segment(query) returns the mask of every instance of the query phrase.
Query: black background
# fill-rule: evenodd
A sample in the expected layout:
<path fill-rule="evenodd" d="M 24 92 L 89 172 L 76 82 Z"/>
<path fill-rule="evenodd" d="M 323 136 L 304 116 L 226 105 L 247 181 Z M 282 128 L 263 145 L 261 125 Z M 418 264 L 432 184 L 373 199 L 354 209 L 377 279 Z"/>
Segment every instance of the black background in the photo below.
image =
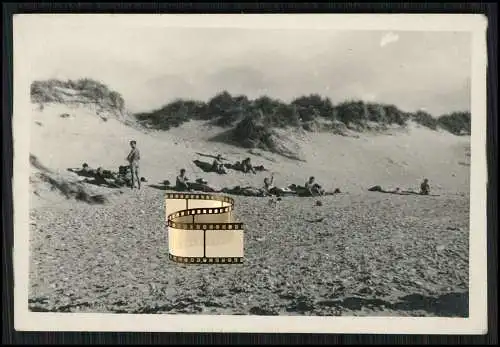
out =
<path fill-rule="evenodd" d="M 498 7 L 497 3 L 334 3 L 266 3 L 249 2 L 245 3 L 76 3 L 2 3 L 3 21 L 3 63 L 2 68 L 3 98 L 2 185 L 2 344 L 260 344 L 282 344 L 286 345 L 305 344 L 463 344 L 469 345 L 498 343 L 497 324 L 497 208 L 497 97 L 498 93 L 497 66 L 497 28 Z M 419 335 L 307 334 L 267 334 L 151 333 L 44 332 L 15 332 L 13 322 L 13 279 L 12 250 L 13 244 L 12 191 L 11 187 L 13 150 L 11 120 L 12 114 L 12 16 L 16 13 L 322 13 L 482 13 L 488 17 L 487 43 L 488 47 L 487 102 L 488 111 L 487 118 L 488 199 L 487 203 L 488 231 L 488 334 L 475 336 Z"/>

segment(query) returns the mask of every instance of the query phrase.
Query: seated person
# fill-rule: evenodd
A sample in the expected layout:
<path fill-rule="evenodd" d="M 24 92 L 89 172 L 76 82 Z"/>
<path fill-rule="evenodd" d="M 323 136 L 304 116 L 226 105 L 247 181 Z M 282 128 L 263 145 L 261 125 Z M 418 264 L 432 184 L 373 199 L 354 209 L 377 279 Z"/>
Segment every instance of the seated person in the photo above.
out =
<path fill-rule="evenodd" d="M 130 166 L 126 165 L 121 165 L 123 166 L 119 166 L 118 174 L 116 176 L 115 182 L 121 186 L 124 186 L 131 187 L 132 183 L 132 174 L 130 168 Z"/>
<path fill-rule="evenodd" d="M 212 171 L 219 173 L 219 174 L 226 173 L 225 169 L 222 163 L 222 158 L 220 154 L 218 155 L 217 155 L 216 159 L 214 159 L 212 166 Z"/>
<path fill-rule="evenodd" d="M 264 189 L 267 194 L 272 194 L 271 191 L 272 191 L 274 187 L 273 183 L 274 177 L 273 173 L 270 178 L 268 177 L 264 178 Z"/>
<path fill-rule="evenodd" d="M 81 172 L 89 173 L 93 171 L 88 165 L 87 163 L 83 163 L 82 166 Z"/>
<path fill-rule="evenodd" d="M 309 192 L 311 195 L 312 196 L 318 195 L 322 195 L 325 193 L 324 192 L 320 185 L 315 182 L 315 177 L 313 176 L 312 175 L 306 183 L 305 182 L 305 187 Z"/>
<path fill-rule="evenodd" d="M 248 173 L 250 171 L 255 174 L 256 173 L 251 163 L 251 159 L 249 157 L 244 160 L 243 160 L 242 164 L 242 168 L 243 172 Z"/>
<path fill-rule="evenodd" d="M 421 184 L 420 189 L 420 194 L 423 195 L 429 195 L 430 193 L 430 187 L 427 178 L 425 178 Z"/>
<path fill-rule="evenodd" d="M 182 191 L 189 191 L 190 189 L 188 184 L 188 180 L 189 180 L 185 175 L 186 170 L 181 168 L 180 173 L 176 178 L 176 189 Z"/>

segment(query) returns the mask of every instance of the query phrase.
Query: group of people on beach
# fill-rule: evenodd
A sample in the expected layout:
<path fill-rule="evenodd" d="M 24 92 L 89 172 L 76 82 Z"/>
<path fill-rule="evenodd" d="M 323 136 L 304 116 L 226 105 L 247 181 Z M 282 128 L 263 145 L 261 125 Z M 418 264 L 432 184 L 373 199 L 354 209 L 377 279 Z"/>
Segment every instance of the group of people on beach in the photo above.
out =
<path fill-rule="evenodd" d="M 139 168 L 140 153 L 136 145 L 136 140 L 131 140 L 130 145 L 131 149 L 127 157 L 132 175 L 132 190 L 134 187 L 134 182 L 137 182 L 139 190 L 140 189 Z M 316 181 L 315 176 L 310 176 L 303 187 L 309 196 L 321 196 L 325 194 L 325 190 Z M 181 191 L 187 191 L 191 190 L 188 177 L 186 175 L 186 171 L 183 167 L 176 178 L 175 189 Z M 277 189 L 274 185 L 274 175 L 264 178 L 264 192 L 268 195 L 277 195 Z M 226 171 L 222 162 L 222 156 L 218 153 L 212 164 L 213 171 L 220 173 Z M 250 157 L 246 157 L 241 163 L 241 168 L 244 173 L 251 172 L 255 173 Z M 430 187 L 428 179 L 426 177 L 421 184 L 419 194 L 424 195 L 430 195 Z"/>
<path fill-rule="evenodd" d="M 186 174 L 186 171 L 183 167 L 176 178 L 175 187 L 176 191 L 192 191 L 192 184 Z M 274 185 L 274 176 L 272 173 L 271 176 L 264 178 L 263 195 L 282 195 L 284 188 L 279 188 Z M 306 182 L 303 188 L 311 196 L 321 196 L 325 194 L 324 189 L 317 183 L 312 175 Z M 291 185 L 295 188 L 299 188 L 295 185 Z"/>
<path fill-rule="evenodd" d="M 128 185 L 132 189 L 136 188 L 141 189 L 141 181 L 146 181 L 140 175 L 140 162 L 141 156 L 135 140 L 130 140 L 130 150 L 126 158 L 129 167 L 120 167 L 119 174 L 115 175 L 100 168 L 96 170 L 91 170 L 85 162 L 79 172 L 79 174 L 89 177 L 93 177 L 94 181 L 96 180 L 104 184 L 119 186 Z M 314 196 L 320 196 L 325 195 L 325 190 L 316 181 L 315 176 L 310 176 L 302 187 L 294 185 L 289 186 L 295 191 L 301 189 L 305 195 Z M 186 174 L 186 170 L 183 167 L 176 178 L 175 189 L 179 191 L 188 191 L 192 190 L 190 181 Z M 284 189 L 278 188 L 274 185 L 274 173 L 270 177 L 264 177 L 263 191 L 264 195 L 280 195 Z M 219 173 L 226 173 L 222 160 L 222 156 L 219 153 L 215 158 L 212 164 L 213 171 Z M 246 173 L 251 172 L 255 174 L 255 170 L 248 156 L 241 163 L 237 162 L 242 171 Z M 429 180 L 426 177 L 420 185 L 420 195 L 430 195 L 430 190 Z M 369 189 L 371 191 L 378 191 L 385 192 L 378 185 Z"/>
<path fill-rule="evenodd" d="M 306 182 L 303 188 L 308 192 L 310 196 L 319 196 L 324 195 L 325 192 L 323 188 L 315 181 L 315 177 L 311 176 Z M 189 178 L 186 175 L 186 169 L 182 168 L 176 178 L 175 189 L 179 191 L 189 191 L 191 190 Z M 275 187 L 274 182 L 274 173 L 269 177 L 265 177 L 264 180 L 263 193 L 266 195 L 280 195 L 280 188 Z M 251 164 L 250 158 L 246 158 L 242 163 L 244 168 L 243 172 L 255 172 Z M 221 156 L 219 154 L 214 161 L 214 167 L 217 168 L 220 163 Z"/>
<path fill-rule="evenodd" d="M 245 173 L 249 173 L 250 172 L 256 175 L 256 171 L 254 167 L 251 162 L 251 159 L 248 157 L 243 160 L 244 161 L 239 162 L 239 161 L 234 164 L 233 167 L 234 168 L 241 171 Z M 210 171 L 215 172 L 219 174 L 227 174 L 227 172 L 225 166 L 222 162 L 223 158 L 219 153 L 214 159 L 212 163 L 212 165 Z"/>
<path fill-rule="evenodd" d="M 100 167 L 96 169 L 91 168 L 87 163 L 83 163 L 81 168 L 75 169 L 68 169 L 68 170 L 84 177 L 83 182 L 97 185 L 107 186 L 113 188 L 118 188 L 128 186 L 133 189 L 137 186 L 139 190 L 141 187 L 141 182 L 147 181 L 144 177 L 140 177 L 139 172 L 140 153 L 137 147 L 136 141 L 132 140 L 130 143 L 131 150 L 126 158 L 129 164 L 120 166 L 117 172 L 111 170 L 107 170 Z"/>

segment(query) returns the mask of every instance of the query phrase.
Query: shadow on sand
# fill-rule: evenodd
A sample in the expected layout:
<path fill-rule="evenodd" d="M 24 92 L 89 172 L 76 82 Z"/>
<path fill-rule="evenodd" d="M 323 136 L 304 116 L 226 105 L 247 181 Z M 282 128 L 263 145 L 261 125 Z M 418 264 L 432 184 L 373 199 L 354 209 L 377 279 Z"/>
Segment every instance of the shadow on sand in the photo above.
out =
<path fill-rule="evenodd" d="M 147 186 L 153 188 L 160 190 L 167 191 L 173 191 L 175 190 L 174 187 L 168 186 L 169 185 L 157 184 L 151 184 Z"/>
<path fill-rule="evenodd" d="M 203 157 L 207 157 L 213 159 L 217 159 L 217 156 L 216 155 L 206 154 L 198 152 L 196 152 L 196 154 Z M 229 160 L 228 158 L 222 157 L 220 158 L 223 160 Z"/>
<path fill-rule="evenodd" d="M 315 302 L 304 296 L 288 296 L 282 299 L 293 301 L 286 308 L 286 312 L 302 314 L 326 307 L 333 308 L 337 312 L 336 316 L 341 315 L 344 310 L 359 311 L 364 308 L 384 310 L 403 311 L 423 311 L 439 317 L 460 317 L 467 318 L 469 309 L 468 292 L 458 292 L 444 294 L 436 297 L 425 296 L 418 294 L 413 294 L 399 298 L 399 302 L 393 303 L 380 299 L 369 299 L 357 297 L 351 297 L 335 300 L 326 300 Z M 196 298 L 177 298 L 173 302 L 161 305 L 147 306 L 131 310 L 123 310 L 122 306 L 127 304 L 121 300 L 110 312 L 119 313 L 134 313 L 143 314 L 175 312 L 198 313 L 202 311 L 200 306 L 223 307 L 229 308 L 228 304 L 217 304 L 207 297 L 201 302 Z M 35 298 L 29 300 L 29 310 L 33 312 L 72 312 L 77 306 L 92 306 L 86 302 L 48 308 L 45 299 Z M 272 307 L 258 306 L 251 307 L 246 314 L 261 316 L 277 316 L 284 306 L 277 304 Z"/>
<path fill-rule="evenodd" d="M 322 306 L 336 307 L 341 309 L 344 308 L 350 310 L 360 310 L 364 307 L 386 309 L 397 311 L 424 311 L 440 317 L 469 317 L 469 291 L 458 293 L 456 292 L 444 294 L 436 297 L 413 294 L 398 298 L 399 302 L 393 303 L 379 299 L 368 299 L 356 297 L 351 297 L 340 300 L 326 300 L 316 303 Z"/>

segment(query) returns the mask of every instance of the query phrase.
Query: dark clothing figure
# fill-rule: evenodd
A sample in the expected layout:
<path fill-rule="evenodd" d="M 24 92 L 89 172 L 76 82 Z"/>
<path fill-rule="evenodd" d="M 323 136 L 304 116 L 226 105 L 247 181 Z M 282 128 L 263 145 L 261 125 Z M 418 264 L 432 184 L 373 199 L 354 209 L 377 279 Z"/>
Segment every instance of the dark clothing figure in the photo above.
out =
<path fill-rule="evenodd" d="M 97 171 L 90 168 L 87 163 L 84 163 L 80 169 L 74 169 L 72 168 L 68 169 L 68 170 L 77 174 L 80 176 L 89 177 L 95 177 L 96 172 Z"/>
<path fill-rule="evenodd" d="M 83 163 L 82 166 L 81 172 L 89 173 L 93 171 L 88 165 L 87 163 Z"/>
<path fill-rule="evenodd" d="M 251 159 L 250 158 L 246 158 L 242 163 L 242 171 L 246 173 L 251 172 L 255 174 L 256 173 L 251 163 Z"/>
<path fill-rule="evenodd" d="M 180 191 L 189 191 L 188 179 L 185 175 L 185 171 L 183 168 L 180 172 L 180 173 L 176 178 L 176 189 Z"/>
<path fill-rule="evenodd" d="M 420 194 L 423 195 L 429 195 L 430 193 L 430 187 L 428 183 L 428 179 L 423 179 L 425 180 L 421 183 L 420 190 Z"/>
<path fill-rule="evenodd" d="M 377 186 L 374 186 L 368 189 L 368 191 L 375 192 L 383 192 L 383 190 L 381 186 L 379 185 L 375 185 Z"/>
<path fill-rule="evenodd" d="M 119 167 L 119 171 L 118 176 L 116 181 L 120 186 L 124 186 L 125 185 L 129 187 L 133 186 L 132 185 L 132 175 L 130 167 L 125 165 Z"/>
<path fill-rule="evenodd" d="M 116 183 L 116 179 L 114 175 L 108 170 L 103 170 L 100 166 L 95 172 L 93 175 L 93 179 L 91 180 L 86 178 L 83 182 L 101 186 L 105 186 L 113 188 L 117 188 L 121 186 L 120 185 Z"/>

